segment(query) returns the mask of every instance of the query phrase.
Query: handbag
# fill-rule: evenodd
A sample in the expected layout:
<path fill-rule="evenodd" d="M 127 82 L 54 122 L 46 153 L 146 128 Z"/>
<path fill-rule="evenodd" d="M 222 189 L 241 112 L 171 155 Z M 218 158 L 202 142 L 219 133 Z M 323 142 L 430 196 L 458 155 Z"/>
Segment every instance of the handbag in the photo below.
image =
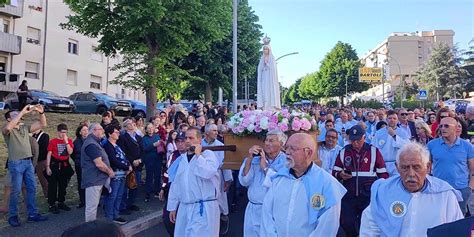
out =
<path fill-rule="evenodd" d="M 157 152 L 158 154 L 162 154 L 166 152 L 165 143 L 161 140 L 160 139 L 159 144 L 157 147 Z"/>
<path fill-rule="evenodd" d="M 138 185 L 137 184 L 136 176 L 135 171 L 131 171 L 126 177 L 126 184 L 128 189 L 136 189 Z"/>

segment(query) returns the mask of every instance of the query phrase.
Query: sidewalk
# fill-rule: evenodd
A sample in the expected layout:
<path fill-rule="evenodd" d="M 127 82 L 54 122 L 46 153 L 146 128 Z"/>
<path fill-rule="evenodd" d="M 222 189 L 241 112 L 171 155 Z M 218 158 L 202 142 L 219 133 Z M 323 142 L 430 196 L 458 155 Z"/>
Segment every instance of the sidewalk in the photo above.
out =
<path fill-rule="evenodd" d="M 70 227 L 77 225 L 84 222 L 84 208 L 78 209 L 75 207 L 76 203 L 65 202 L 70 206 L 72 210 L 68 212 L 63 211 L 59 214 L 44 213 L 49 219 L 49 221 L 37 223 L 26 223 L 26 218 L 23 214 L 21 217 L 22 225 L 16 228 L 11 227 L 3 220 L 6 220 L 7 216 L 2 214 L 2 221 L 0 227 L 0 237 L 28 237 L 32 236 L 39 237 L 61 236 L 62 232 Z M 129 222 L 121 228 L 128 233 L 129 233 L 135 229 L 142 227 L 142 220 L 149 223 L 151 217 L 155 223 L 157 219 L 161 220 L 161 216 L 163 203 L 156 198 L 152 197 L 148 203 L 144 202 L 145 193 L 144 186 L 140 186 L 138 196 L 135 204 L 140 207 L 140 211 L 134 212 L 128 216 L 121 216 Z M 98 219 L 104 219 L 104 214 L 103 209 L 99 207 L 98 214 Z M 140 218 L 144 218 L 137 222 L 132 222 Z"/>

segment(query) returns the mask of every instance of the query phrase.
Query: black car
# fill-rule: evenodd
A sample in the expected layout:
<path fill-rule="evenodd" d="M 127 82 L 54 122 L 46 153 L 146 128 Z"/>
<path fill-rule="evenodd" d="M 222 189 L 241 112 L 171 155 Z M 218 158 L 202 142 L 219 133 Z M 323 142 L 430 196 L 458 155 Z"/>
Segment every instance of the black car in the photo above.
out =
<path fill-rule="evenodd" d="M 27 104 L 43 104 L 45 111 L 66 112 L 73 112 L 75 109 L 75 104 L 71 100 L 66 97 L 63 97 L 55 93 L 50 91 L 38 90 L 29 90 L 28 93 Z M 5 109 L 19 109 L 19 105 L 17 93 L 10 93 L 5 99 Z"/>
<path fill-rule="evenodd" d="M 126 101 L 119 101 L 112 97 L 104 93 L 88 92 L 78 92 L 68 97 L 75 103 L 76 107 L 76 112 L 81 113 L 93 113 L 102 114 L 107 111 L 111 109 L 115 111 L 116 115 L 125 116 L 130 116 L 132 112 L 132 108 L 130 102 Z"/>

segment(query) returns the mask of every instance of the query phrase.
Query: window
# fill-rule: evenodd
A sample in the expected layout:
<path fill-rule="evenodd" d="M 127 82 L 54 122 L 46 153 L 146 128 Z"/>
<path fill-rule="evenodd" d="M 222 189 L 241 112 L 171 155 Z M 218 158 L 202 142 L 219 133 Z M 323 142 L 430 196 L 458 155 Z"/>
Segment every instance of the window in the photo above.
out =
<path fill-rule="evenodd" d="M 102 62 L 103 62 L 103 58 L 102 53 L 97 51 L 97 47 L 96 46 L 92 46 L 91 51 L 91 59 L 95 61 Z"/>
<path fill-rule="evenodd" d="M 90 88 L 95 89 L 96 89 L 100 90 L 101 89 L 102 77 L 94 75 L 91 75 Z"/>
<path fill-rule="evenodd" d="M 68 42 L 68 53 L 72 54 L 76 54 L 77 56 L 78 52 L 78 41 L 70 39 Z"/>
<path fill-rule="evenodd" d="M 40 30 L 32 27 L 27 27 L 27 36 L 26 40 L 29 44 L 30 43 L 38 45 L 40 44 Z"/>
<path fill-rule="evenodd" d="M 0 31 L 2 32 L 9 33 L 9 20 L 0 18 Z"/>
<path fill-rule="evenodd" d="M 39 63 L 32 62 L 26 61 L 25 70 L 25 77 L 28 78 L 35 79 L 39 79 Z"/>
<path fill-rule="evenodd" d="M 76 99 L 78 101 L 87 101 L 87 94 L 79 94 Z"/>
<path fill-rule="evenodd" d="M 77 85 L 77 71 L 71 70 L 68 69 L 67 72 L 67 79 L 66 83 L 69 85 Z"/>

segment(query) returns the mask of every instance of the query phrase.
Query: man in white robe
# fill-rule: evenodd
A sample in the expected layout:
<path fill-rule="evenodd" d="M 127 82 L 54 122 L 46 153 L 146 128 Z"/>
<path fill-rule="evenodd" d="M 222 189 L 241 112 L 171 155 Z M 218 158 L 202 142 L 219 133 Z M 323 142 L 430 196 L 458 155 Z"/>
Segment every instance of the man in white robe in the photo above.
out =
<path fill-rule="evenodd" d="M 240 168 L 239 177 L 240 184 L 248 188 L 248 194 L 249 202 L 245 210 L 244 229 L 244 237 L 255 237 L 260 236 L 260 228 L 262 220 L 262 206 L 264 198 L 270 184 L 271 184 L 270 177 L 278 172 L 281 168 L 285 167 L 286 159 L 286 155 L 281 151 L 287 139 L 286 135 L 280 131 L 271 131 L 266 134 L 265 145 L 262 149 L 259 145 L 252 146 L 249 150 L 249 153 L 247 157 Z"/>
<path fill-rule="evenodd" d="M 393 176 L 399 173 L 398 172 L 395 163 L 396 156 L 399 149 L 405 144 L 409 142 L 409 135 L 402 129 L 398 127 L 398 114 L 392 110 L 387 112 L 387 126 L 377 131 L 372 141 L 372 145 L 379 149 L 382 154 L 383 158 L 385 162 L 386 168 L 390 176 Z"/>
<path fill-rule="evenodd" d="M 221 185 L 219 191 L 220 193 L 218 199 L 219 206 L 221 214 L 221 221 L 223 222 L 221 225 L 221 234 L 227 234 L 229 227 L 229 219 L 228 217 L 229 211 L 227 195 L 227 192 L 233 180 L 232 174 L 232 170 L 226 169 L 221 169 L 224 161 L 224 151 L 213 151 L 219 162 L 219 168 L 218 172 Z M 205 136 L 201 143 L 202 146 L 223 146 L 224 144 L 217 139 L 218 132 L 217 125 L 213 124 L 209 124 L 205 126 Z"/>
<path fill-rule="evenodd" d="M 323 237 L 330 236 L 336 236 L 339 226 L 339 222 L 341 207 L 341 200 L 347 190 L 334 178 L 328 173 L 313 163 L 312 159 L 317 151 L 316 146 L 316 141 L 310 135 L 303 133 L 298 133 L 291 136 L 287 142 L 285 148 L 289 168 L 283 168 L 276 174 L 268 191 L 264 198 L 262 216 L 262 224 L 260 232 L 261 236 L 308 236 L 312 237 L 319 236 Z"/>
<path fill-rule="evenodd" d="M 170 221 L 176 223 L 174 236 L 199 237 L 206 236 L 215 237 L 219 236 L 219 217 L 220 213 L 218 201 L 217 202 L 220 188 L 220 178 L 218 172 L 219 166 L 219 162 L 213 151 L 208 150 L 202 151 L 201 141 L 203 136 L 198 128 L 190 128 L 186 133 L 186 145 L 188 148 L 188 152 L 180 156 L 175 162 L 179 162 L 175 177 L 171 185 L 168 199 L 167 210 L 170 211 Z"/>
<path fill-rule="evenodd" d="M 402 147 L 396 159 L 397 168 L 400 174 L 385 180 L 381 179 L 377 180 L 372 186 L 370 205 L 363 211 L 360 232 L 360 237 L 375 237 L 379 236 L 396 237 L 420 237 L 427 236 L 427 229 L 446 223 L 452 222 L 464 218 L 458 203 L 460 196 L 455 189 L 446 182 L 433 176 L 428 175 L 430 168 L 429 152 L 421 145 L 415 142 L 411 142 Z"/>

